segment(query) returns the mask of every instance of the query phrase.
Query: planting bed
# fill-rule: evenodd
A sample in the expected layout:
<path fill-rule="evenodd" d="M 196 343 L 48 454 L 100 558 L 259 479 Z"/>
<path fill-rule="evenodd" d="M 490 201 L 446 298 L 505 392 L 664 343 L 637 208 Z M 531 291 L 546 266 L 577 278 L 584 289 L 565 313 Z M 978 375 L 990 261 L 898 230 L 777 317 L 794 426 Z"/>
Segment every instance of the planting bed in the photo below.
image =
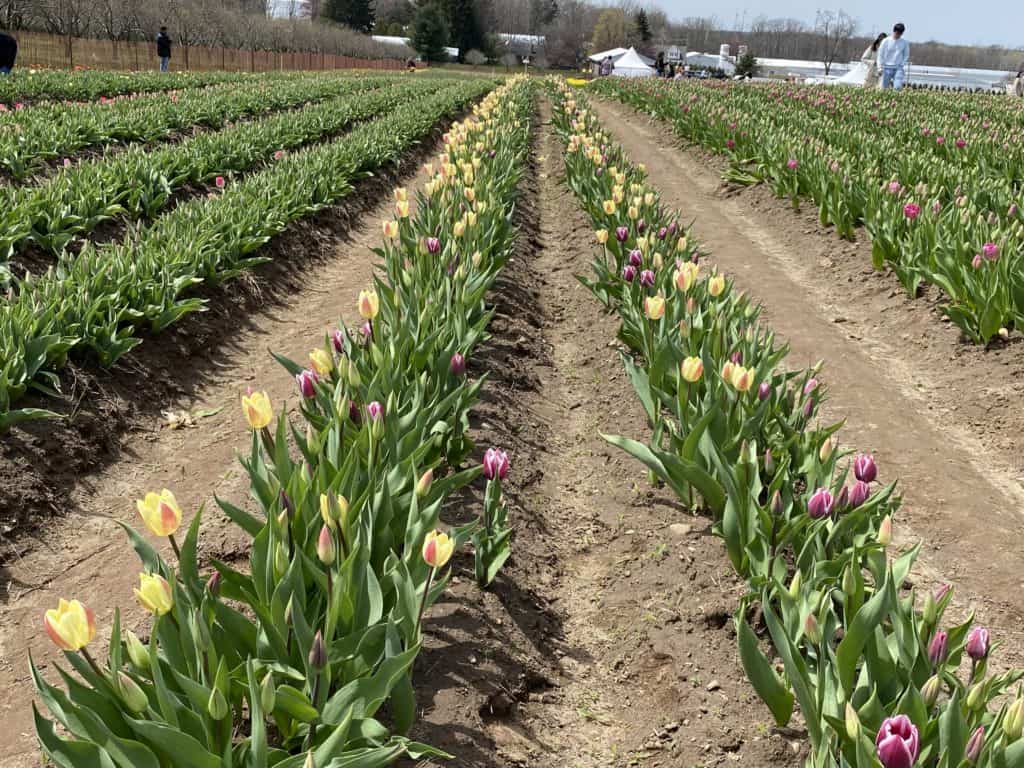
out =
<path fill-rule="evenodd" d="M 870 270 L 871 246 L 859 229 L 844 244 L 812 214 L 756 185 L 722 184 L 755 166 L 680 147 L 670 125 L 629 108 L 649 93 L 512 78 L 501 86 L 475 79 L 378 77 L 356 89 L 281 77 L 313 118 L 278 138 L 265 111 L 220 132 L 251 136 L 218 175 L 218 162 L 185 181 L 166 204 L 147 210 L 138 229 L 116 218 L 75 229 L 73 248 L 51 255 L 61 271 L 13 284 L 0 313 L 9 328 L 0 381 L 8 427 L 0 442 L 0 711 L 11 735 L 0 747 L 0 768 L 38 765 L 40 744 L 62 766 L 303 766 L 361 766 L 799 766 L 893 767 L 910 763 L 937 768 L 1024 765 L 1024 703 L 1014 697 L 1024 655 L 1019 596 L 1019 430 L 1019 330 L 980 347 L 961 339 L 934 287 L 907 299 L 896 276 Z M 41 619 L 63 597 L 94 609 L 96 638 L 73 610 L 46 637 Z M 165 487 L 176 495 L 144 523 L 134 501 Z M 89 163 L 162 156 L 157 145 Z M 60 666 L 86 680 L 62 699 Z M 712 88 L 695 101 L 713 115 L 722 93 Z M 988 101 L 976 101 L 969 122 L 978 136 Z M 925 96 L 906 109 L 945 114 Z M 384 99 L 380 117 L 352 106 Z M 289 135 L 297 149 L 266 159 Z M 15 260 L 42 254 L 37 238 Z M 758 90 L 729 107 L 759 104 Z"/>

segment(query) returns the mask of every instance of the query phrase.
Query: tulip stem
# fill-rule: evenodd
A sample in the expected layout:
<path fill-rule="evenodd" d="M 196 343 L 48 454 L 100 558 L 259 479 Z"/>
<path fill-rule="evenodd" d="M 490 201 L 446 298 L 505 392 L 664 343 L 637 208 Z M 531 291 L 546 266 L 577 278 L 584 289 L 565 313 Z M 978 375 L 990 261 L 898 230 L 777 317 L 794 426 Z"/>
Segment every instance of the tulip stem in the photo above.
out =
<path fill-rule="evenodd" d="M 322 673 L 318 671 L 315 675 L 311 692 L 311 698 L 314 709 L 318 706 L 317 704 Z M 304 749 L 309 751 L 314 745 L 317 728 L 317 721 L 315 718 L 310 724 Z"/>
<path fill-rule="evenodd" d="M 426 609 L 429 594 L 433 579 L 436 573 L 437 568 L 432 566 L 430 570 L 419 609 L 416 623 L 413 635 L 414 641 L 419 641 L 422 619 Z"/>
<path fill-rule="evenodd" d="M 92 668 L 95 673 L 102 679 L 105 679 L 105 675 L 95 660 L 85 647 L 81 647 L 80 652 Z"/>
<path fill-rule="evenodd" d="M 173 533 L 168 536 L 172 548 L 180 566 L 181 560 L 181 553 L 178 545 L 175 538 Z"/>

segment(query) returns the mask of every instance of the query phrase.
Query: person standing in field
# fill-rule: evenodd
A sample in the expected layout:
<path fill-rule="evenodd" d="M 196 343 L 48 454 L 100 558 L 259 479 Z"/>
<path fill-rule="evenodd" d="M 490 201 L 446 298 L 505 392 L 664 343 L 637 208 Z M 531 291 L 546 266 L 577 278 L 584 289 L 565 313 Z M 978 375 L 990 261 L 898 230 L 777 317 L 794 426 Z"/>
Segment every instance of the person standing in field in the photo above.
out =
<path fill-rule="evenodd" d="M 600 76 L 610 76 L 613 70 L 613 64 L 611 56 L 606 56 L 604 60 L 601 63 L 599 73 L 600 71 Z"/>
<path fill-rule="evenodd" d="M 156 43 L 157 55 L 160 61 L 160 72 L 166 72 L 169 70 L 169 64 L 171 56 L 172 41 L 168 34 L 166 26 L 161 26 L 159 33 L 156 39 Z"/>
<path fill-rule="evenodd" d="M 1013 91 L 1016 96 L 1024 98 L 1024 63 L 1022 63 L 1019 68 L 1013 85 Z"/>
<path fill-rule="evenodd" d="M 864 88 L 869 90 L 877 88 L 879 80 L 878 66 L 877 63 L 879 49 L 882 43 L 888 36 L 883 31 L 865 51 L 862 57 L 861 62 L 866 68 Z"/>
<path fill-rule="evenodd" d="M 0 74 L 9 75 L 14 67 L 18 49 L 18 45 L 16 39 L 12 36 L 4 32 L 0 32 Z"/>
<path fill-rule="evenodd" d="M 878 66 L 882 74 L 882 90 L 892 88 L 898 92 L 903 87 L 906 66 L 909 60 L 909 44 L 903 36 L 906 27 L 901 23 L 896 23 L 893 28 L 893 34 L 881 42 L 878 51 Z"/>

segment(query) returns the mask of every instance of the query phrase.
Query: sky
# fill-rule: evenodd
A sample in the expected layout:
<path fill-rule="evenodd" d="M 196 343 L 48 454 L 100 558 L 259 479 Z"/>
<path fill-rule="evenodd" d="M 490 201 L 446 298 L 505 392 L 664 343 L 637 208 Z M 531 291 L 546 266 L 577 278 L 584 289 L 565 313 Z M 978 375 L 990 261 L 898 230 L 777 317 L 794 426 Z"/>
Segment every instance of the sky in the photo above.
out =
<path fill-rule="evenodd" d="M 1010 0 L 974 0 L 970 3 L 954 2 L 950 0 L 907 0 L 903 2 L 887 2 L 883 0 L 844 0 L 831 4 L 817 0 L 774 0 L 765 3 L 754 0 L 717 0 L 713 3 L 692 3 L 687 0 L 650 0 L 673 18 L 714 15 L 725 27 L 741 22 L 745 12 L 747 24 L 757 16 L 798 18 L 812 24 L 817 9 L 842 9 L 860 21 L 860 33 L 890 30 L 894 22 L 901 21 L 907 26 L 907 40 L 937 40 L 949 43 L 989 45 L 993 44 L 1024 48 L 1024 24 L 1019 23 L 1024 13 L 1019 4 Z"/>

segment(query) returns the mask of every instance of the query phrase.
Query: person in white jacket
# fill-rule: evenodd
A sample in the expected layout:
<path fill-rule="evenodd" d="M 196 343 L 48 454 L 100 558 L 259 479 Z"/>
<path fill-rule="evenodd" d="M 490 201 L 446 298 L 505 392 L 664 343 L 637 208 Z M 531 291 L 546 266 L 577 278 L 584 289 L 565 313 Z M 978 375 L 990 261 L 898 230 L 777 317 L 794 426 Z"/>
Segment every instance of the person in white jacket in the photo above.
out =
<path fill-rule="evenodd" d="M 901 23 L 896 23 L 893 29 L 893 34 L 882 42 L 878 50 L 878 67 L 882 74 L 882 89 L 891 88 L 898 91 L 902 88 L 905 76 L 905 71 L 909 58 L 909 44 L 903 36 L 906 27 Z"/>

